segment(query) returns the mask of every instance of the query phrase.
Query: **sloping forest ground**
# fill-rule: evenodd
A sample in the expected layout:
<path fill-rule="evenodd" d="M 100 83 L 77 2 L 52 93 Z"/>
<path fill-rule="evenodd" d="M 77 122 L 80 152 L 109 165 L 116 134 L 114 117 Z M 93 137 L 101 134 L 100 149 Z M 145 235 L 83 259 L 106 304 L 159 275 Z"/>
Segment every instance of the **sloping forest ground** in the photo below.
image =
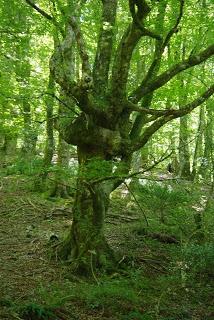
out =
<path fill-rule="evenodd" d="M 112 197 L 110 213 L 106 218 L 106 234 L 109 242 L 120 258 L 118 269 L 107 275 L 100 276 L 95 269 L 93 279 L 78 278 L 69 271 L 69 266 L 50 257 L 50 248 L 57 238 L 61 238 L 72 222 L 72 199 L 47 199 L 41 194 L 31 191 L 33 178 L 22 175 L 2 175 L 0 189 L 0 319 L 49 320 L 88 319 L 141 320 L 209 320 L 214 319 L 214 248 L 213 232 L 214 228 L 213 210 L 214 206 L 213 195 L 207 186 L 194 186 L 189 182 L 174 181 L 163 183 L 150 183 L 133 187 L 134 192 L 127 194 L 125 189 L 117 191 Z"/>

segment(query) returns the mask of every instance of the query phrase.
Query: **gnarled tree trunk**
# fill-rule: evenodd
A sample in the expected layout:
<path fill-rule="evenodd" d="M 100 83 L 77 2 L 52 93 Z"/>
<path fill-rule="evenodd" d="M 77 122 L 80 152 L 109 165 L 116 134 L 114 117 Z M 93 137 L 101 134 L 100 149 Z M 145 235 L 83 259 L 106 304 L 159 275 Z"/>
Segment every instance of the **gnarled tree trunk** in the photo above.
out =
<path fill-rule="evenodd" d="M 72 260 L 74 269 L 79 273 L 88 274 L 92 273 L 96 267 L 107 269 L 111 268 L 115 262 L 115 259 L 113 251 L 108 244 L 105 238 L 104 231 L 104 221 L 109 203 L 109 197 L 112 189 L 109 183 L 105 181 L 97 182 L 100 178 L 100 172 L 102 172 L 103 167 L 103 163 L 106 163 L 104 158 L 93 156 L 79 147 L 78 153 L 79 161 L 79 169 L 75 199 L 73 210 L 73 219 L 72 226 L 68 235 L 61 247 L 59 252 L 60 258 Z M 109 167 L 107 171 L 111 172 L 111 163 L 109 163 Z M 107 173 L 105 169 L 105 174 Z"/>
<path fill-rule="evenodd" d="M 118 0 L 104 0 L 100 2 L 102 13 L 96 51 L 89 57 L 81 27 L 81 22 L 85 20 L 80 17 L 81 6 L 68 6 L 64 12 L 67 27 L 62 30 L 55 18 L 45 13 L 30 1 L 27 1 L 31 6 L 53 22 L 61 33 L 60 42 L 51 59 L 50 70 L 56 82 L 73 103 L 69 104 L 66 116 L 60 116 L 57 126 L 62 138 L 68 143 L 78 147 L 79 161 L 79 170 L 76 195 L 73 211 L 73 223 L 68 236 L 59 249 L 60 257 L 70 258 L 77 271 L 91 272 L 95 266 L 107 266 L 107 261 L 113 261 L 113 255 L 107 244 L 104 236 L 103 223 L 108 204 L 109 195 L 123 180 L 129 172 L 129 164 L 133 153 L 144 147 L 150 139 L 162 126 L 176 118 L 186 115 L 212 95 L 214 91 L 213 85 L 192 102 L 181 101 L 180 108 L 168 108 L 167 104 L 164 109 L 159 110 L 153 107 L 154 92 L 165 85 L 179 73 L 203 62 L 214 54 L 214 46 L 209 46 L 204 50 L 185 58 L 175 57 L 178 61 L 167 68 L 163 65 L 164 52 L 169 48 L 172 36 L 176 34 L 183 14 L 184 1 L 180 0 L 177 17 L 173 17 L 172 27 L 165 23 L 164 17 L 166 5 L 161 1 L 157 3 L 159 13 L 151 18 L 157 20 L 147 28 L 150 21 L 145 21 L 152 10 L 146 1 L 136 1 L 131 11 L 133 20 L 127 27 L 119 41 L 116 35 L 115 20 L 117 12 Z M 151 48 L 144 52 L 151 52 L 151 59 L 148 67 L 137 84 L 133 80 L 130 84 L 129 72 L 132 72 L 132 56 L 143 37 L 148 37 L 155 41 L 154 55 Z M 71 52 L 73 48 L 77 49 L 82 71 L 74 73 Z M 116 173 L 112 169 L 112 163 L 114 159 L 118 160 Z M 128 98 L 128 91 L 131 87 L 133 89 Z M 84 0 L 84 6 L 89 4 Z M 156 31 L 152 31 L 154 24 Z"/>

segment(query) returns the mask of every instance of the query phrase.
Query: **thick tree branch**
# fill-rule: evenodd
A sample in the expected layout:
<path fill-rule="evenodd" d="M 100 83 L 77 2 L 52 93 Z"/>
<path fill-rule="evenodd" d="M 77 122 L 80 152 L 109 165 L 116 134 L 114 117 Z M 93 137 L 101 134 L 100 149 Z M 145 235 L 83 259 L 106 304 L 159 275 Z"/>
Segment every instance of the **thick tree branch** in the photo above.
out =
<path fill-rule="evenodd" d="M 112 94 L 115 96 L 124 97 L 126 93 L 126 87 L 132 54 L 141 37 L 145 36 L 149 36 L 156 39 L 161 40 L 161 37 L 155 33 L 149 30 L 144 27 L 144 20 L 150 11 L 150 9 L 145 1 L 129 1 L 130 9 L 133 19 L 133 23 L 129 25 L 122 38 L 116 52 L 115 59 L 113 66 L 112 75 L 112 80 L 111 84 Z M 135 11 L 135 6 L 139 7 L 138 8 L 138 12 Z M 139 29 L 139 23 L 143 27 Z"/>
<path fill-rule="evenodd" d="M 145 107 L 140 107 L 137 105 L 129 101 L 127 101 L 126 104 L 126 108 L 130 111 L 135 111 L 144 114 L 144 115 L 147 114 L 159 116 L 168 115 L 169 110 L 173 112 L 178 110 L 173 109 L 163 110 L 154 109 L 150 109 Z"/>
<path fill-rule="evenodd" d="M 132 16 L 133 20 L 138 27 L 139 28 L 141 28 L 141 20 L 142 20 L 148 15 L 151 10 L 151 9 L 145 0 L 129 0 L 129 6 L 130 12 Z M 137 6 L 137 11 L 136 9 Z"/>
<path fill-rule="evenodd" d="M 178 63 L 157 77 L 152 81 L 150 82 L 145 86 L 141 84 L 133 93 L 131 97 L 132 101 L 137 102 L 144 96 L 147 94 L 156 90 L 164 85 L 174 77 L 181 72 L 194 66 L 198 65 L 202 63 L 214 55 L 214 45 L 210 45 L 209 47 L 197 54 L 189 57 L 189 58 Z"/>
<path fill-rule="evenodd" d="M 166 36 L 165 40 L 161 43 L 159 41 L 156 45 L 156 48 L 154 56 L 154 58 L 148 71 L 146 75 L 141 84 L 141 87 L 143 87 L 152 79 L 159 69 L 163 53 L 166 47 L 169 43 L 174 33 L 175 34 L 178 30 L 178 26 L 180 22 L 183 15 L 184 0 L 180 0 L 180 8 L 178 17 L 174 25 L 170 30 Z M 160 11 L 160 16 L 158 17 L 158 21 L 161 21 L 159 28 L 163 29 L 163 21 L 164 15 Z M 166 7 L 166 2 L 164 7 L 163 5 L 164 14 Z"/>
<path fill-rule="evenodd" d="M 132 54 L 134 49 L 141 38 L 142 34 L 141 31 L 132 24 L 133 25 L 129 25 L 122 38 L 117 49 L 114 62 L 112 71 L 112 75 L 111 86 L 112 96 L 117 97 L 125 97 L 126 93 L 126 87 Z"/>
<path fill-rule="evenodd" d="M 183 14 L 184 4 L 185 0 L 180 0 L 180 5 L 179 14 L 176 21 L 174 26 L 172 28 L 168 33 L 163 43 L 163 49 L 168 45 L 170 40 L 173 35 L 174 34 L 178 32 L 178 27 L 182 18 Z"/>
<path fill-rule="evenodd" d="M 44 17 L 49 20 L 52 21 L 54 20 L 54 18 L 43 10 L 37 6 L 34 2 L 30 0 L 26 0 L 27 3 L 38 12 Z"/>
<path fill-rule="evenodd" d="M 84 39 L 79 25 L 75 16 L 71 16 L 68 21 L 74 32 L 76 40 L 78 50 L 82 63 L 82 72 L 83 80 L 87 80 L 83 78 L 85 77 L 91 77 L 91 73 L 89 59 Z"/>
<path fill-rule="evenodd" d="M 64 31 L 54 17 L 45 12 L 44 10 L 39 7 L 31 0 L 25 0 L 27 4 L 28 4 L 35 10 L 48 20 L 56 26 L 54 27 L 57 27 L 62 35 L 62 36 L 66 35 L 64 33 Z"/>
<path fill-rule="evenodd" d="M 193 101 L 186 105 L 182 107 L 178 110 L 175 112 L 174 110 L 174 114 L 172 113 L 174 116 L 174 118 L 180 117 L 185 115 L 189 113 L 197 107 L 203 103 L 210 97 L 214 94 L 214 84 L 208 88 L 201 96 L 197 98 Z M 170 108 L 168 111 L 170 112 Z"/>
<path fill-rule="evenodd" d="M 144 97 L 141 103 L 141 107 L 139 107 L 129 101 L 128 100 L 127 107 L 130 113 L 133 111 L 134 111 L 138 112 L 135 119 L 129 136 L 130 136 L 131 139 L 135 139 L 140 136 L 142 129 L 142 128 L 148 121 L 148 113 L 146 112 L 140 112 L 138 111 L 142 109 L 145 111 L 146 110 L 150 110 L 150 108 L 153 98 L 153 93 L 150 94 Z"/>
<path fill-rule="evenodd" d="M 50 70 L 55 80 L 61 87 L 67 95 L 75 96 L 75 90 L 76 84 L 74 80 L 74 59 L 73 61 L 74 56 L 73 45 L 74 45 L 75 37 L 73 30 L 69 25 L 66 29 L 66 34 L 62 42 L 58 44 L 58 40 L 54 39 L 54 52 L 50 60 L 49 67 L 50 65 Z"/>
<path fill-rule="evenodd" d="M 144 85 L 150 78 L 150 80 L 156 76 L 158 72 L 160 67 L 161 57 L 162 57 L 163 45 L 162 41 L 156 41 L 155 44 L 155 50 L 152 64 L 151 65 L 143 80 Z M 148 118 L 147 114 L 139 113 L 136 117 L 132 127 L 132 129 L 130 133 L 130 139 L 134 139 L 140 136 L 142 129 L 143 126 L 152 119 L 148 119 Z M 157 16 L 155 30 L 157 30 L 162 34 L 163 32 L 164 20 L 166 9 L 166 2 L 164 2 L 159 5 L 159 11 Z M 151 93 L 147 95 L 142 99 L 141 104 L 142 108 L 149 109 L 153 99 L 153 93 Z M 133 99 L 129 99 L 130 101 Z"/>
<path fill-rule="evenodd" d="M 133 18 L 133 22 L 129 25 L 124 33 L 118 46 L 116 52 L 112 70 L 112 75 L 111 88 L 112 96 L 120 98 L 124 98 L 126 95 L 126 88 L 132 55 L 135 48 L 142 36 L 148 36 L 148 30 L 143 26 L 144 20 L 147 16 L 150 11 L 150 7 L 147 5 L 146 1 L 138 0 L 140 1 L 129 1 L 129 7 Z M 137 12 L 135 12 L 135 8 L 136 4 L 138 8 Z M 139 28 L 139 24 L 142 24 L 142 28 Z M 138 21 L 136 24 L 136 20 Z"/>
<path fill-rule="evenodd" d="M 128 101 L 126 104 L 127 109 L 131 112 L 134 111 L 140 113 L 145 116 L 146 115 L 152 115 L 144 122 L 147 123 L 153 121 L 162 116 L 168 116 L 172 115 L 176 117 L 178 117 L 182 116 L 191 112 L 195 107 L 195 103 L 197 103 L 199 99 L 205 99 L 204 102 L 211 94 L 212 96 L 212 87 L 210 87 L 204 94 L 193 102 L 187 105 L 185 106 L 187 107 L 180 107 L 183 108 L 179 110 L 175 109 L 168 109 L 162 110 L 154 109 L 150 109 L 143 107 L 139 107 L 136 105 Z M 196 106 L 197 108 L 198 104 Z"/>
<path fill-rule="evenodd" d="M 157 40 L 161 40 L 161 36 L 158 34 L 144 27 L 144 21 L 148 14 L 150 13 L 151 9 L 145 0 L 129 0 L 129 6 L 130 12 L 132 16 L 134 25 L 143 33 L 141 34 L 148 36 Z M 136 9 L 137 7 L 137 11 Z"/>
<path fill-rule="evenodd" d="M 213 85 L 199 97 L 190 103 L 184 106 L 178 110 L 174 110 L 170 109 L 164 111 L 167 111 L 167 113 L 151 124 L 138 139 L 134 140 L 131 148 L 133 152 L 138 150 L 144 146 L 148 141 L 153 134 L 157 131 L 165 124 L 170 121 L 179 117 L 181 117 L 189 113 L 204 102 L 212 95 L 214 94 L 214 85 Z M 156 111 L 160 112 L 160 109 Z"/>
<path fill-rule="evenodd" d="M 151 166 L 148 167 L 143 170 L 136 171 L 129 174 L 130 173 L 124 174 L 120 174 L 122 175 L 117 174 L 113 174 L 113 175 L 100 178 L 96 179 L 97 180 L 92 181 L 92 184 L 96 184 L 100 183 L 104 181 L 120 179 L 121 183 L 126 179 L 129 179 L 145 173 L 150 171 L 156 167 L 156 166 L 164 161 L 169 158 L 172 154 L 172 152 L 171 151 L 168 155 L 168 152 L 165 156 L 165 153 L 162 157 L 155 161 L 154 162 Z M 145 178 L 146 180 L 146 177 Z"/>
<path fill-rule="evenodd" d="M 104 95 L 108 86 L 108 82 L 109 68 L 111 60 L 114 31 L 115 19 L 116 15 L 117 5 L 118 0 L 102 0 L 103 5 L 102 14 L 102 25 L 100 31 L 97 48 L 95 60 L 93 70 L 93 78 L 94 88 L 100 95 Z"/>
<path fill-rule="evenodd" d="M 85 51 L 84 43 L 81 38 L 81 34 L 74 18 L 67 26 L 66 31 L 66 35 L 62 42 L 57 46 L 55 43 L 55 49 L 53 54 L 50 60 L 50 70 L 53 75 L 55 80 L 61 87 L 67 96 L 74 100 L 79 109 L 92 117 L 96 123 L 105 127 L 108 127 L 109 120 L 107 119 L 108 115 L 99 108 L 98 109 L 92 98 L 86 87 L 84 87 L 88 85 L 87 79 L 90 79 L 90 73 L 88 57 L 87 53 Z M 83 78 L 81 82 L 77 84 L 74 80 L 75 71 L 74 68 L 74 46 L 75 40 L 78 41 L 79 50 L 83 61 Z"/>

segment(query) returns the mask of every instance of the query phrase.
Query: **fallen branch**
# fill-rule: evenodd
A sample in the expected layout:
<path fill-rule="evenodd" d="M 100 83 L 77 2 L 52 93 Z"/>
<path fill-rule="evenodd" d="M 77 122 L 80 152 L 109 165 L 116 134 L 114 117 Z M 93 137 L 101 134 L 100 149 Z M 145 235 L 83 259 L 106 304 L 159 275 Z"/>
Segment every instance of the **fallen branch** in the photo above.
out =
<path fill-rule="evenodd" d="M 176 239 L 175 236 L 168 235 L 160 233 L 155 233 L 149 232 L 145 234 L 145 236 L 159 241 L 160 242 L 164 243 L 173 244 L 171 243 L 178 244 L 179 242 L 180 241 Z"/>
<path fill-rule="evenodd" d="M 135 221 L 139 220 L 139 218 L 135 216 L 129 216 L 118 214 L 111 213 L 107 215 L 109 216 L 107 217 L 110 217 L 123 220 L 128 221 Z"/>

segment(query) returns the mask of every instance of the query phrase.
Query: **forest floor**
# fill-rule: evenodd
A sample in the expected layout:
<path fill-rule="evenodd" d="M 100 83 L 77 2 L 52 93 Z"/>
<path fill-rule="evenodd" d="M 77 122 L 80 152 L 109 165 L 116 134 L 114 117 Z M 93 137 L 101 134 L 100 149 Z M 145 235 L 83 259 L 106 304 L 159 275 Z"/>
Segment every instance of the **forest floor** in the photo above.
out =
<path fill-rule="evenodd" d="M 121 270 L 108 275 L 89 280 L 78 278 L 69 272 L 69 266 L 50 258 L 49 250 L 51 235 L 62 236 L 70 226 L 72 214 L 70 209 L 72 200 L 51 201 L 43 198 L 38 194 L 28 191 L 28 180 L 21 176 L 10 176 L 1 178 L 0 193 L 0 319 L 43 320 L 70 320 L 74 319 L 85 320 L 96 319 L 127 320 L 214 320 L 214 305 L 213 274 L 199 274 L 189 277 L 184 265 L 178 256 L 181 250 L 179 244 L 155 239 L 147 239 L 135 231 L 139 226 L 139 210 L 120 209 L 118 215 L 118 208 L 112 208 L 106 222 L 106 233 L 110 244 L 121 256 L 121 266 L 126 265 Z"/>

